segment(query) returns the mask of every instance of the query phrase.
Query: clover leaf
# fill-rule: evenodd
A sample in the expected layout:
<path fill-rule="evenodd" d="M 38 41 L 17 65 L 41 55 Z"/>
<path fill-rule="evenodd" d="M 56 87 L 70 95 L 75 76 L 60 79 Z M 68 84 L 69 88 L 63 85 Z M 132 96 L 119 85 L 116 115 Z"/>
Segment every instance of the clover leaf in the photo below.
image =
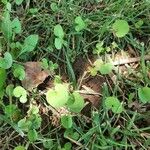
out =
<path fill-rule="evenodd" d="M 64 37 L 64 32 L 62 26 L 59 24 L 55 26 L 54 29 L 54 35 L 61 39 L 65 38 Z"/>
<path fill-rule="evenodd" d="M 18 98 L 19 98 L 20 102 L 22 103 L 26 103 L 27 101 L 27 94 L 26 90 L 22 87 L 21 86 L 17 86 L 13 91 L 14 96 Z"/>
<path fill-rule="evenodd" d="M 138 91 L 138 95 L 141 102 L 144 103 L 150 102 L 150 88 L 148 87 L 141 87 L 143 88 L 139 88 Z"/>
<path fill-rule="evenodd" d="M 75 25 L 75 29 L 78 33 L 79 32 L 84 29 L 86 28 L 86 24 L 83 20 L 81 16 L 77 16 L 75 19 L 76 27 Z"/>
<path fill-rule="evenodd" d="M 115 32 L 115 35 L 120 38 L 120 37 L 124 37 L 129 31 L 129 26 L 127 21 L 123 20 L 116 20 L 113 25 L 112 27 L 114 32 Z"/>
<path fill-rule="evenodd" d="M 5 52 L 4 57 L 5 58 L 0 57 L 0 67 L 4 69 L 8 69 L 12 66 L 13 60 L 11 54 L 9 52 Z"/>
<path fill-rule="evenodd" d="M 68 90 L 68 86 L 65 84 L 56 84 L 54 88 L 55 89 L 49 89 L 47 93 L 46 94 L 46 99 L 49 104 L 55 108 L 58 108 L 63 106 L 67 103 L 69 96 Z"/>
<path fill-rule="evenodd" d="M 117 114 L 122 112 L 123 111 L 123 107 L 119 100 L 115 97 L 107 97 L 105 101 L 105 105 L 107 109 L 111 109 L 114 113 L 118 113 Z"/>

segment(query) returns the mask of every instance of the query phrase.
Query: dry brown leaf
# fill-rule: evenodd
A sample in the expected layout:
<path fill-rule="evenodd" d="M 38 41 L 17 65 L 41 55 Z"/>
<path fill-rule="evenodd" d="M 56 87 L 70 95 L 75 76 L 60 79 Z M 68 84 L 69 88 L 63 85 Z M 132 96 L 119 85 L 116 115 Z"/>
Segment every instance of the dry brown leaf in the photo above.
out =
<path fill-rule="evenodd" d="M 39 84 L 43 83 L 43 82 L 49 75 L 48 71 L 43 71 L 41 66 L 40 62 L 27 62 L 23 65 L 25 66 L 25 71 L 26 75 L 24 80 L 22 82 L 23 87 L 28 90 L 30 91 L 34 88 L 36 88 Z"/>

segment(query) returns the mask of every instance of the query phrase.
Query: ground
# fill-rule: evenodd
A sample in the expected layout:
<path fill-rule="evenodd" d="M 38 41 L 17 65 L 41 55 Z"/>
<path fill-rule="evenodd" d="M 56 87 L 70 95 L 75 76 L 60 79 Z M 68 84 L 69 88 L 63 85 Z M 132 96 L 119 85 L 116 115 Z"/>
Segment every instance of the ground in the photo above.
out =
<path fill-rule="evenodd" d="M 150 149 L 150 49 L 150 0 L 144 0 L 139 1 L 133 0 L 69 0 L 2 0 L 0 3 L 0 149 L 5 150 L 43 150 L 47 149 L 58 150 L 72 150 L 76 149 L 87 150 L 107 150 L 111 149 L 140 150 L 146 150 Z"/>

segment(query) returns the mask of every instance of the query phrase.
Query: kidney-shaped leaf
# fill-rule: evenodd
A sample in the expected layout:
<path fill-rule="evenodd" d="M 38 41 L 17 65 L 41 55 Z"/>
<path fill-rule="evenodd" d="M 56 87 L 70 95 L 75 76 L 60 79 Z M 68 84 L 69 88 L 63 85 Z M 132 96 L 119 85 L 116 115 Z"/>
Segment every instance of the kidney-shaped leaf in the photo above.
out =
<path fill-rule="evenodd" d="M 123 20 L 116 20 L 113 25 L 112 27 L 117 37 L 124 37 L 129 31 L 129 26 L 127 21 Z"/>
<path fill-rule="evenodd" d="M 26 103 L 27 101 L 27 94 L 26 90 L 22 87 L 21 86 L 17 86 L 13 91 L 14 96 L 18 98 L 19 98 L 21 103 Z"/>
<path fill-rule="evenodd" d="M 114 113 L 121 113 L 123 111 L 123 107 L 119 100 L 115 97 L 107 97 L 105 101 L 105 105 L 107 109 L 111 109 Z"/>
<path fill-rule="evenodd" d="M 150 88 L 148 87 L 142 87 L 144 88 L 139 88 L 138 91 L 138 95 L 141 101 L 141 102 L 145 103 L 150 102 Z"/>
<path fill-rule="evenodd" d="M 54 89 L 49 89 L 47 93 L 46 94 L 46 98 L 48 103 L 55 108 L 58 108 L 63 106 L 67 103 L 69 96 L 68 90 L 68 86 L 65 84 L 56 84 Z"/>

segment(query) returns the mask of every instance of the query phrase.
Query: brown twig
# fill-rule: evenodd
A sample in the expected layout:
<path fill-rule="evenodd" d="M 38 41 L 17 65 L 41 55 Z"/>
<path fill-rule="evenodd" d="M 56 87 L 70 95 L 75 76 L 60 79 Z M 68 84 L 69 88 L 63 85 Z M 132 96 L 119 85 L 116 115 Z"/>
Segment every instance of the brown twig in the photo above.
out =
<path fill-rule="evenodd" d="M 118 60 L 113 62 L 113 65 L 117 66 L 118 65 L 122 65 L 126 64 L 133 63 L 141 61 L 141 57 L 137 57 L 135 58 L 131 58 Z M 144 58 L 144 60 L 150 60 L 150 55 L 146 55 Z"/>

